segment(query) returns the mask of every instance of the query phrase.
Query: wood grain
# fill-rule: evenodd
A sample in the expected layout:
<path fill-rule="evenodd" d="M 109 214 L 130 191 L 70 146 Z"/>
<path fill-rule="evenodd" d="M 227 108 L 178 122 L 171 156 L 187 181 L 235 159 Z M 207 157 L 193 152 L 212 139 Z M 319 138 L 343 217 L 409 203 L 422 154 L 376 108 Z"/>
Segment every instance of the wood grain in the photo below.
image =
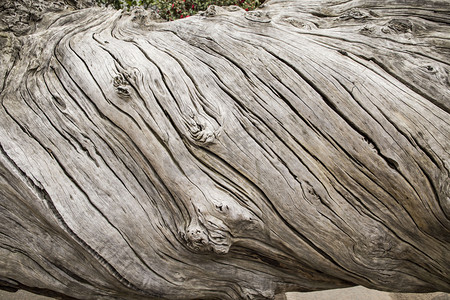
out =
<path fill-rule="evenodd" d="M 343 1 L 321 0 L 300 1 L 272 0 L 251 13 L 236 7 L 213 7 L 193 17 L 165 23 L 139 8 L 129 12 L 98 8 L 81 9 L 63 8 L 43 15 L 31 28 L 16 30 L 12 27 L 1 32 L 0 153 L 0 285 L 10 288 L 24 288 L 43 293 L 50 291 L 78 299 L 273 299 L 275 294 L 290 291 L 311 291 L 359 285 L 386 291 L 405 292 L 450 291 L 449 227 L 450 203 L 449 159 L 450 145 L 450 46 L 450 4 L 446 1 Z"/>

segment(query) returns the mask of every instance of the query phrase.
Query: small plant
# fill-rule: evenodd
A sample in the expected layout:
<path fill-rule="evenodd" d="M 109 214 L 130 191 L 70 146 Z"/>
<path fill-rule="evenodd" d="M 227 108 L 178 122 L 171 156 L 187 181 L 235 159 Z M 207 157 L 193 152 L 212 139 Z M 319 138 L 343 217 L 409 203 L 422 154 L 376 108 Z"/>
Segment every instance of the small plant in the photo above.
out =
<path fill-rule="evenodd" d="M 130 8 L 135 6 L 139 6 L 142 1 L 140 0 L 96 0 L 96 1 L 99 5 L 110 6 L 114 7 L 116 9 L 126 8 Z"/>
<path fill-rule="evenodd" d="M 96 0 L 101 5 L 110 5 L 117 9 L 129 9 L 133 7 L 141 6 L 146 9 L 151 8 L 155 9 L 162 18 L 168 20 L 172 20 L 189 17 L 200 11 L 206 10 L 211 5 L 225 6 L 236 5 L 241 7 L 246 10 L 253 10 L 261 4 L 260 0 Z"/>

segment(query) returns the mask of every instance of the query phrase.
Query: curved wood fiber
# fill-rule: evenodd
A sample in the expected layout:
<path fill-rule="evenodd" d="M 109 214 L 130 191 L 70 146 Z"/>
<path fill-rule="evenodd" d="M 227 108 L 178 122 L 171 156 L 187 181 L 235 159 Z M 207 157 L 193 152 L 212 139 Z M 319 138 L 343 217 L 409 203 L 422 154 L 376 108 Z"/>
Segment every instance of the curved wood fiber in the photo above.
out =
<path fill-rule="evenodd" d="M 450 291 L 450 117 L 450 5 L 448 1 L 340 0 L 270 0 L 255 11 L 247 12 L 235 6 L 225 7 L 210 6 L 208 10 L 186 19 L 163 23 L 153 12 L 136 9 L 129 12 L 102 8 L 76 9 L 77 3 L 36 1 L 33 7 L 25 1 L 4 1 L 2 12 L 0 89 L 0 285 L 5 289 L 26 289 L 40 293 L 79 299 L 273 299 L 275 294 L 290 291 L 310 291 L 361 285 L 375 289 L 399 292 Z"/>

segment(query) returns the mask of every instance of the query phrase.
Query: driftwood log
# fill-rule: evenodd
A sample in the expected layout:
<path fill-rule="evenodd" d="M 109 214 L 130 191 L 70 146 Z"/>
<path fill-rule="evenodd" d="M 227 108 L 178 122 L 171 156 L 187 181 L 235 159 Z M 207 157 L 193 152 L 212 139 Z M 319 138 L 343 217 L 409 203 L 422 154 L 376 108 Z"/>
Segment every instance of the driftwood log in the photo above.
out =
<path fill-rule="evenodd" d="M 450 291 L 450 65 L 450 3 L 446 0 L 312 0 L 304 1 L 272 0 L 251 13 L 236 7 L 215 7 L 190 18 L 164 23 L 151 12 L 138 9 L 128 12 L 102 8 L 74 9 L 75 3 L 2 0 L 0 92 L 0 285 L 4 289 L 27 289 L 35 292 L 81 299 L 272 299 L 275 294 L 290 291 L 308 291 L 360 285 L 381 290 L 408 292 Z"/>

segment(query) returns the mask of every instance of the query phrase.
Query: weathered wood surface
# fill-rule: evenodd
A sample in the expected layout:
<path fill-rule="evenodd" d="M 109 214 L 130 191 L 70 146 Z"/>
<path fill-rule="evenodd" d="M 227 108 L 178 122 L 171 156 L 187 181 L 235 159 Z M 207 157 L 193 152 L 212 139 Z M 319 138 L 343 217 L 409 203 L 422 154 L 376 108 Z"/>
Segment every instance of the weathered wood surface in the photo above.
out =
<path fill-rule="evenodd" d="M 3 28 L 1 35 L 0 140 L 0 284 L 5 288 L 26 288 L 41 292 L 54 292 L 78 299 L 272 299 L 275 293 L 336 288 L 358 284 L 377 289 L 402 292 L 450 291 L 450 184 L 449 179 L 450 125 L 450 5 L 448 1 L 272 0 L 256 11 L 248 13 L 236 7 L 210 7 L 204 14 L 172 22 L 159 22 L 143 11 L 124 12 L 98 8 L 54 11 L 29 22 L 26 29 Z"/>

